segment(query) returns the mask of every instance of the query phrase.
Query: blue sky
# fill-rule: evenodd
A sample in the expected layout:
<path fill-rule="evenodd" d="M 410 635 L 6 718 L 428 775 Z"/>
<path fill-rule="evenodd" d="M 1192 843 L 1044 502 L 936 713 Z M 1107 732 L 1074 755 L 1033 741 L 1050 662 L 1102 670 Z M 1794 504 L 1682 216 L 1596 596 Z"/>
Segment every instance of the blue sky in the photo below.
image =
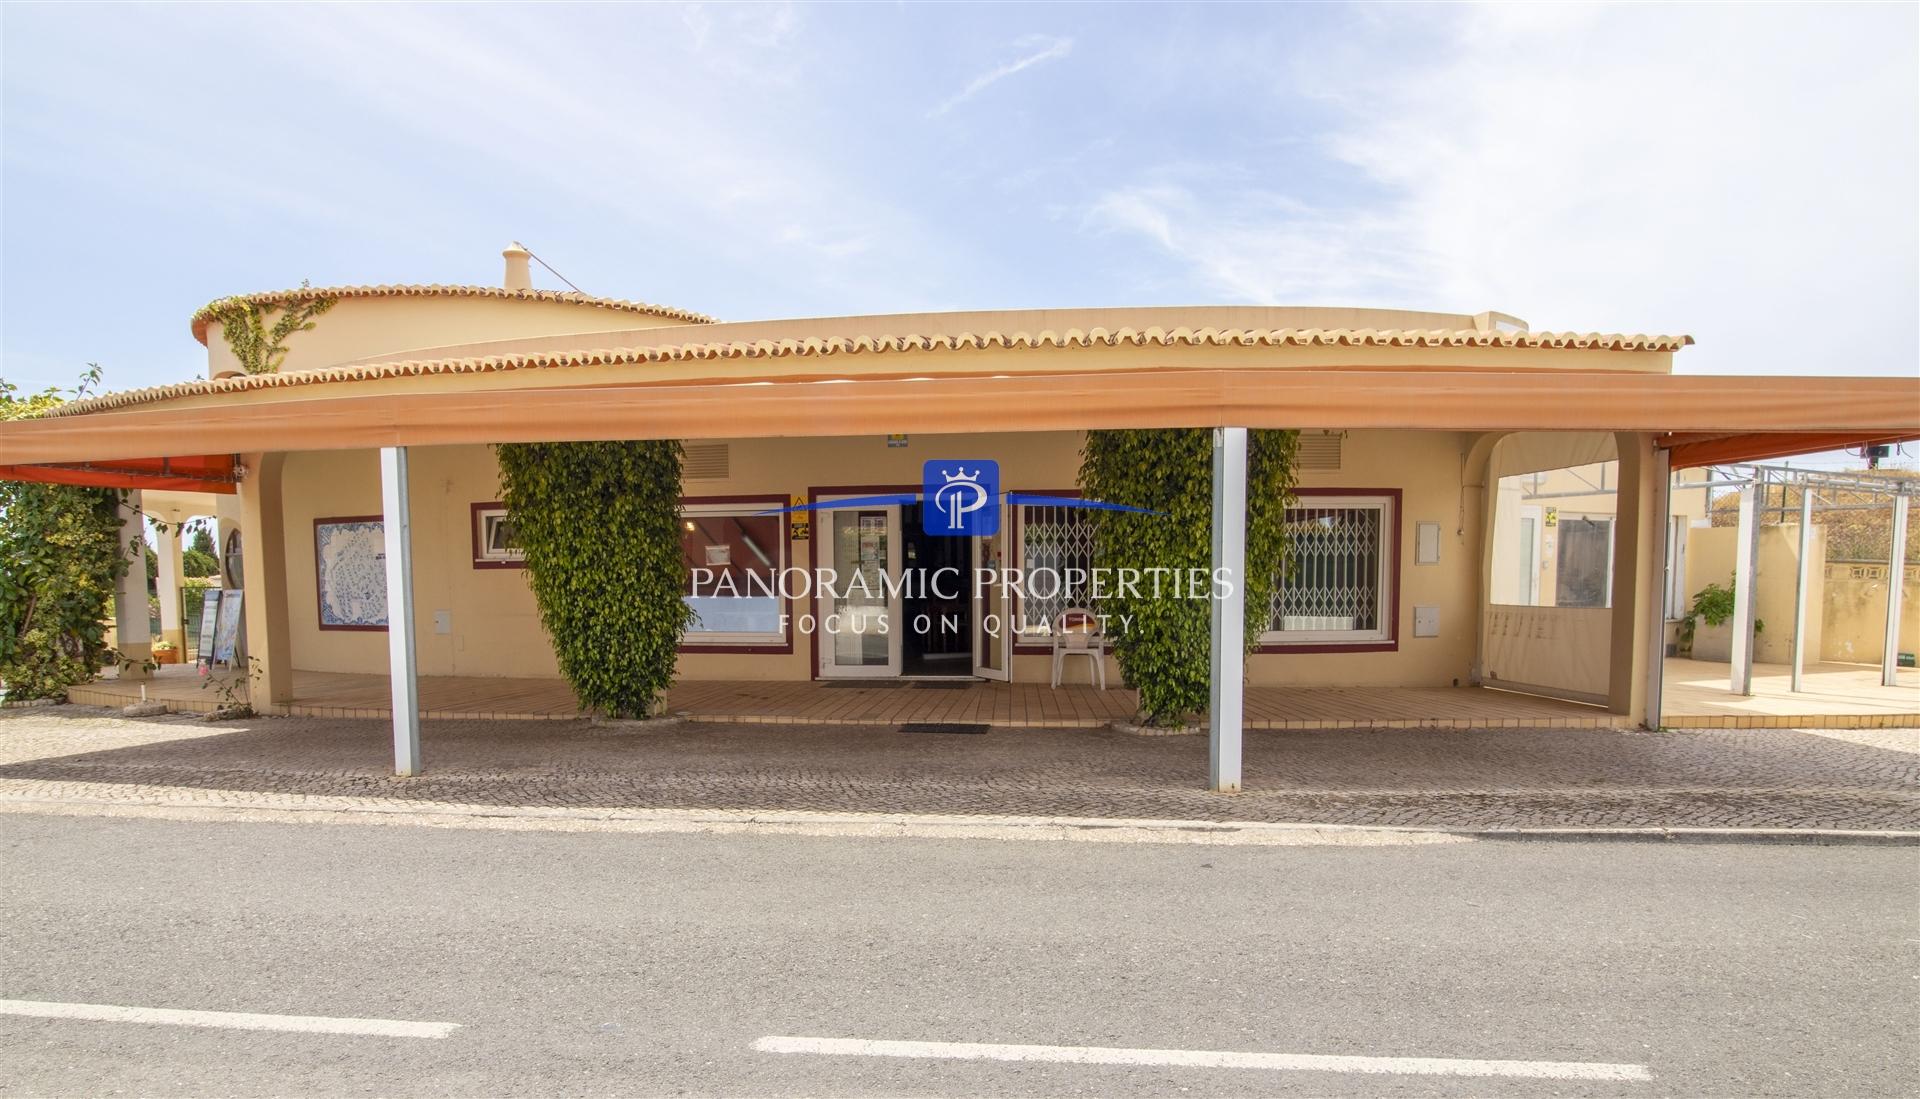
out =
<path fill-rule="evenodd" d="M 1691 332 L 1701 343 L 1679 357 L 1688 372 L 1914 374 L 1919 367 L 1920 30 L 1913 5 L 1732 7 L 991 6 L 198 7 L 7 4 L 0 19 L 0 374 L 29 387 L 70 381 L 88 360 L 103 363 L 110 389 L 181 380 L 205 370 L 186 318 L 216 296 L 301 283 L 498 282 L 501 246 L 518 238 L 591 293 L 669 303 L 726 318 L 1039 306 L 1268 302 L 1511 311 L 1539 328 Z"/>

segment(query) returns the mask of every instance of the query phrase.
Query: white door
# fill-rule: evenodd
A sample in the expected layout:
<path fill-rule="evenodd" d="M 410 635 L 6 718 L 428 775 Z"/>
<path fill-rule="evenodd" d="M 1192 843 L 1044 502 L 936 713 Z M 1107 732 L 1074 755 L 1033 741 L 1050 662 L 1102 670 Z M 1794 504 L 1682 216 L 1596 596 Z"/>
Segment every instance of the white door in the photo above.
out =
<path fill-rule="evenodd" d="M 997 534 L 972 538 L 972 571 L 969 581 L 972 592 L 972 626 L 974 637 L 974 674 L 983 678 L 1009 680 L 1011 624 L 1007 617 L 1007 594 L 1004 582 L 1005 554 L 1008 544 L 1005 508 Z"/>
<path fill-rule="evenodd" d="M 1540 552 L 1542 510 L 1537 504 L 1520 508 L 1520 517 L 1519 594 L 1524 605 L 1539 606 L 1539 587 L 1542 558 Z"/>
<path fill-rule="evenodd" d="M 901 571 L 900 507 L 893 505 L 816 509 L 817 537 L 824 538 L 828 567 L 834 571 L 833 592 L 821 591 L 817 600 L 820 673 L 823 677 L 848 678 L 897 676 L 901 673 L 903 621 L 897 581 Z"/>

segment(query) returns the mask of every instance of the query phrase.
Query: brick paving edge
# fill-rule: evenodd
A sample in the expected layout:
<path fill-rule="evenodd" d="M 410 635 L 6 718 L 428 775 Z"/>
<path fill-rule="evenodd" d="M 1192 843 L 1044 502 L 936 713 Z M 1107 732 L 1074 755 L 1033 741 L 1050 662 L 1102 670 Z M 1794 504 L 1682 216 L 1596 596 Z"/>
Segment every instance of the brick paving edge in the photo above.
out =
<path fill-rule="evenodd" d="M 1920 847 L 1920 831 L 1693 827 L 1598 827 L 1472 828 L 994 815 L 868 814 L 780 811 L 562 809 L 480 805 L 402 806 L 340 804 L 351 799 L 328 798 L 310 805 L 211 805 L 156 801 L 0 796 L 0 813 L 246 823 L 357 823 L 522 830 L 763 834 L 896 838 L 950 838 L 1244 845 L 1324 845 L 1365 846 L 1470 842 L 1644 843 Z"/>

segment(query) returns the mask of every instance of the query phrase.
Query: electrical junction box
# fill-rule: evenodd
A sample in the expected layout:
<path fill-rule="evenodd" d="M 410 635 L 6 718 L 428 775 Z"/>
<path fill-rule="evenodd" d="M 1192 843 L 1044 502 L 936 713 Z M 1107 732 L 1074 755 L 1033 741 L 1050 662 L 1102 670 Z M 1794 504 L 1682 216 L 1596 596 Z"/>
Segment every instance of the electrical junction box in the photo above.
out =
<path fill-rule="evenodd" d="M 1439 609 L 1433 606 L 1414 606 L 1413 635 L 1417 637 L 1439 637 Z"/>
<path fill-rule="evenodd" d="M 451 634 L 451 615 L 449 610 L 435 610 L 434 615 L 434 633 L 439 634 Z"/>
<path fill-rule="evenodd" d="M 1441 551 L 1441 525 L 1437 522 L 1422 521 L 1416 523 L 1416 565 L 1431 565 L 1439 563 Z"/>

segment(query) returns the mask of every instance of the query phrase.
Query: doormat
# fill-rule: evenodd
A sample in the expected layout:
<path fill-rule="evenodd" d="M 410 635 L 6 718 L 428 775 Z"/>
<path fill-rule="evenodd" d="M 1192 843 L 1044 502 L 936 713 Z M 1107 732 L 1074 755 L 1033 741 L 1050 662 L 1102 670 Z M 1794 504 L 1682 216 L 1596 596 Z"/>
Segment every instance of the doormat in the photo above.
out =
<path fill-rule="evenodd" d="M 968 689 L 974 686 L 976 681 L 969 679 L 959 679 L 961 680 L 937 681 L 918 681 L 913 684 L 914 689 L 929 690 L 961 690 Z"/>
<path fill-rule="evenodd" d="M 980 734 L 988 733 L 989 725 L 970 723 L 907 723 L 900 726 L 900 731 L 908 733 Z"/>
<path fill-rule="evenodd" d="M 832 680 L 822 683 L 824 689 L 854 689 L 871 690 L 894 689 L 910 686 L 906 681 L 896 680 Z"/>

